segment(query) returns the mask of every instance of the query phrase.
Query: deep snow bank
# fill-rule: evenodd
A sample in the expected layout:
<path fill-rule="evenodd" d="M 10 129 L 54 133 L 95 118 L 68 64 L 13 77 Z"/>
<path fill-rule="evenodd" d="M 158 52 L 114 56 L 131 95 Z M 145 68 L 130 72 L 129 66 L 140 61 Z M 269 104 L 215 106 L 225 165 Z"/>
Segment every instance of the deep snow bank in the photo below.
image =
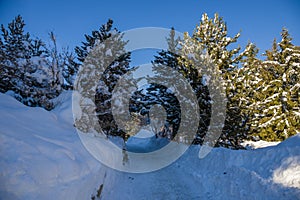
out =
<path fill-rule="evenodd" d="M 199 146 L 193 146 L 179 159 L 169 166 L 158 171 L 142 174 L 130 174 L 109 169 L 98 162 L 87 152 L 81 143 L 75 129 L 72 125 L 71 98 L 70 93 L 60 97 L 57 102 L 58 106 L 55 110 L 48 112 L 42 109 L 25 107 L 14 99 L 0 92 L 0 199 L 89 199 L 91 194 L 103 183 L 101 199 L 200 199 L 300 199 L 300 135 L 295 136 L 275 146 L 250 150 L 235 151 L 222 148 L 216 148 L 203 159 L 198 159 Z M 137 143 L 131 138 L 129 147 L 134 151 L 142 151 L 146 148 L 151 149 L 158 141 Z"/>
<path fill-rule="evenodd" d="M 72 117 L 70 101 L 71 94 L 64 94 L 63 99 L 70 99 L 65 103 L 61 103 L 58 108 L 51 112 L 45 110 L 40 108 L 31 108 L 23 105 L 10 96 L 0 93 L 0 195 L 0 199 L 88 199 L 93 191 L 94 185 L 100 181 L 95 179 L 95 172 L 98 171 L 100 166 L 98 162 L 92 158 L 82 145 L 72 124 Z"/>

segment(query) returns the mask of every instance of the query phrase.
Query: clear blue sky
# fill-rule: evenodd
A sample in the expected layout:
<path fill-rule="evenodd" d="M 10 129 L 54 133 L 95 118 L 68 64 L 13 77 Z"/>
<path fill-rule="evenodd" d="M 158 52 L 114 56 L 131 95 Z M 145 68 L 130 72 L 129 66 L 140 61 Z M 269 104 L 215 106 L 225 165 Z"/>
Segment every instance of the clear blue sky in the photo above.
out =
<path fill-rule="evenodd" d="M 21 13 L 27 25 L 25 30 L 43 39 L 48 40 L 47 35 L 50 31 L 54 31 L 57 36 L 60 46 L 68 46 L 71 48 L 81 43 L 84 39 L 84 34 L 89 33 L 93 30 L 98 29 L 100 25 L 106 22 L 108 18 L 113 18 L 116 27 L 122 32 L 129 29 L 149 26 L 169 28 L 173 26 L 178 31 L 183 32 L 187 31 L 191 33 L 201 18 L 202 13 L 207 12 L 211 18 L 216 11 L 222 16 L 227 23 L 229 34 L 232 36 L 241 30 L 241 36 L 238 42 L 243 48 L 248 41 L 254 42 L 260 49 L 260 53 L 270 48 L 274 37 L 279 38 L 282 27 L 287 27 L 294 40 L 294 44 L 300 45 L 300 29 L 299 25 L 300 13 L 300 0 L 250 0 L 246 1 L 240 0 L 179 0 L 101 0 L 94 1 L 84 0 L 74 1 L 66 0 L 47 0 L 43 1 L 37 0 L 0 0 L 0 23 L 6 25 L 17 15 Z"/>

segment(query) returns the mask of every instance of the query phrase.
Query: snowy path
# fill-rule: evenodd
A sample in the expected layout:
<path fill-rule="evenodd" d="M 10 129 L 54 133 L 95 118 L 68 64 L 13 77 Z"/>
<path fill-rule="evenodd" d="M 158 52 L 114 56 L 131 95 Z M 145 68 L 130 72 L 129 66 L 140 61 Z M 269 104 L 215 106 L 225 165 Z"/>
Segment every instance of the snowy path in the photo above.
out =
<path fill-rule="evenodd" d="M 221 148 L 215 149 L 206 157 L 202 161 L 196 157 L 200 147 L 190 148 L 187 153 L 176 162 L 168 167 L 156 172 L 141 174 L 116 173 L 114 183 L 104 184 L 103 199 L 250 199 L 300 199 L 300 135 L 276 147 L 272 147 L 250 151 L 234 151 Z M 291 142 L 299 146 L 297 148 L 289 145 Z"/>

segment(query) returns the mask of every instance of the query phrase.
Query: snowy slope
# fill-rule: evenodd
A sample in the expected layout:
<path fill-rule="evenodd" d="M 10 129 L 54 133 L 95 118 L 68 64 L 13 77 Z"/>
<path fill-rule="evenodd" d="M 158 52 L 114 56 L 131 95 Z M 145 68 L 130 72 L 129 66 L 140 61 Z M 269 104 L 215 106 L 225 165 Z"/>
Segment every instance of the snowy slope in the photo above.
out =
<path fill-rule="evenodd" d="M 11 97 L 0 93 L 0 199 L 89 199 L 103 183 L 103 188 L 100 199 L 116 200 L 123 199 L 231 199 L 300 199 L 300 138 L 299 134 L 275 146 L 250 150 L 235 151 L 222 148 L 216 148 L 203 159 L 198 159 L 199 146 L 193 146 L 178 160 L 169 166 L 158 171 L 142 174 L 136 174 L 120 172 L 110 169 L 102 165 L 92 157 L 82 145 L 72 124 L 71 99 L 71 93 L 65 94 L 58 99 L 56 109 L 50 112 L 37 108 L 30 108 L 24 106 Z M 150 141 L 137 143 L 144 146 L 134 147 L 135 140 L 130 138 L 128 146 L 133 145 L 131 150 L 143 152 L 145 148 L 150 149 L 159 143 Z"/>
<path fill-rule="evenodd" d="M 82 145 L 72 124 L 72 117 L 70 105 L 64 104 L 60 105 L 60 109 L 49 112 L 39 108 L 30 108 L 21 104 L 11 97 L 0 93 L 0 173 L 0 199 L 55 199 L 77 199 L 83 199 L 89 197 L 93 190 L 93 185 L 99 181 L 93 182 L 93 176 L 92 172 L 97 172 L 100 166 L 99 163 L 92 158 Z"/>

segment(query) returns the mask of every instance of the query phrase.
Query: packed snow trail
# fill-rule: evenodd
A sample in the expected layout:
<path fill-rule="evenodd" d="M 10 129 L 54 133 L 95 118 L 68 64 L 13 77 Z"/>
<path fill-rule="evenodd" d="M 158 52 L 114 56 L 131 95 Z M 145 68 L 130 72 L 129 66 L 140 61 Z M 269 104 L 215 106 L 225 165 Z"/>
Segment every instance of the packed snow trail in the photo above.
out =
<path fill-rule="evenodd" d="M 116 172 L 113 185 L 111 182 L 107 187 L 104 182 L 103 199 L 292 199 L 300 199 L 300 135 L 291 138 L 275 147 L 270 147 L 254 150 L 247 150 L 235 151 L 222 148 L 215 148 L 208 156 L 201 160 L 197 158 L 200 147 L 192 147 L 177 161 L 171 165 L 159 171 L 145 174 L 133 174 Z"/>
<path fill-rule="evenodd" d="M 199 146 L 191 146 L 182 157 L 167 167 L 157 171 L 141 174 L 126 173 L 113 170 L 101 164 L 90 155 L 81 143 L 73 124 L 70 93 L 62 95 L 57 102 L 57 108 L 50 112 L 44 110 L 40 108 L 30 108 L 23 105 L 11 97 L 0 92 L 0 199 L 91 199 L 91 195 L 95 193 L 102 184 L 101 199 L 107 200 L 130 199 L 288 199 L 300 199 L 300 134 L 292 137 L 276 146 L 247 150 L 236 151 L 223 148 L 215 148 L 203 159 L 198 159 Z M 149 140 L 138 140 L 130 137 L 128 148 L 137 152 L 155 149 L 157 144 L 161 145 L 165 141 Z M 148 135 L 144 130 L 140 134 Z"/>

